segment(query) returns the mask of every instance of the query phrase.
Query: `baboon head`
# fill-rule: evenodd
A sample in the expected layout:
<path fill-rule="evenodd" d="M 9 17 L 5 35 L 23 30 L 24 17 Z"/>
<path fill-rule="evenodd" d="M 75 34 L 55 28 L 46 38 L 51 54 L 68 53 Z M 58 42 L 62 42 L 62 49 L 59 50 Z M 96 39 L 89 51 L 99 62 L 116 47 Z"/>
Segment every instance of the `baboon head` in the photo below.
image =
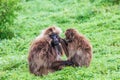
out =
<path fill-rule="evenodd" d="M 74 38 L 77 31 L 74 29 L 70 29 L 72 28 L 68 29 L 67 29 L 65 33 L 66 39 L 68 42 L 71 42 Z"/>
<path fill-rule="evenodd" d="M 40 36 L 41 37 L 42 37 L 50 43 L 52 42 L 53 43 L 54 41 L 54 44 L 58 44 L 59 36 L 60 32 L 61 34 L 61 29 L 57 27 L 53 26 L 49 27 L 47 29 L 43 30 Z"/>
<path fill-rule="evenodd" d="M 57 27 L 53 26 L 51 27 L 49 27 L 42 32 L 41 36 L 45 38 L 43 39 L 46 39 L 49 43 L 51 46 L 52 47 L 53 47 L 58 54 L 60 54 L 58 53 L 62 54 L 62 50 L 60 46 L 60 38 L 59 34 L 61 33 L 61 29 Z"/>
<path fill-rule="evenodd" d="M 53 26 L 48 28 L 47 28 L 44 34 L 47 35 L 48 35 L 48 36 L 51 40 L 51 42 L 52 46 L 56 46 L 59 45 L 60 41 L 58 40 L 60 39 L 59 34 L 61 33 L 61 29 L 57 27 Z"/>

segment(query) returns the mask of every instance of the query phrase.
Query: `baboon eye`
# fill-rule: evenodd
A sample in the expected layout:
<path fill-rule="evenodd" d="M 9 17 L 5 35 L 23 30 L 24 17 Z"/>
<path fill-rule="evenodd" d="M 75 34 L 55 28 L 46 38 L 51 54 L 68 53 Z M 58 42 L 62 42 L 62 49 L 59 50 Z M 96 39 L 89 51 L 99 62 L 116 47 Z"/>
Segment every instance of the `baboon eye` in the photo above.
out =
<path fill-rule="evenodd" d="M 51 38 L 58 38 L 59 36 L 57 34 L 53 33 L 49 35 Z"/>

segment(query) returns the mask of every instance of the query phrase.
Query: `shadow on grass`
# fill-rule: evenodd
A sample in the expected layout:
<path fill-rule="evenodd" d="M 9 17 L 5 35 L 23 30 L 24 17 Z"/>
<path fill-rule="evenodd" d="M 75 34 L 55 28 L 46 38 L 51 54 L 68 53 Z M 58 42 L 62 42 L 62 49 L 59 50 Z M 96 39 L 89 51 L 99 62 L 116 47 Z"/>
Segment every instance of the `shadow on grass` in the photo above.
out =
<path fill-rule="evenodd" d="M 14 37 L 14 32 L 12 30 L 8 29 L 4 30 L 0 30 L 0 39 L 12 39 L 10 38 Z"/>

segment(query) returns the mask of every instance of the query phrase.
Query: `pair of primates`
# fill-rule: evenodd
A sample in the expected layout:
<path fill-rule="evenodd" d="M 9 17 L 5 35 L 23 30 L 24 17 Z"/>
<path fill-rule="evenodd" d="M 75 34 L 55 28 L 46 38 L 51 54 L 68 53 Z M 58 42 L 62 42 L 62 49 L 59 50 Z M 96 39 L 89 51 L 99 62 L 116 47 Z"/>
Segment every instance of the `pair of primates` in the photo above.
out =
<path fill-rule="evenodd" d="M 32 43 L 30 47 L 28 59 L 29 67 L 30 72 L 36 75 L 45 75 L 49 73 L 49 72 L 53 72 L 57 70 L 59 70 L 66 66 L 80 66 L 80 67 L 84 66 L 88 67 L 90 64 L 92 56 L 92 47 L 90 43 L 83 35 L 78 33 L 75 29 L 67 29 L 65 33 L 66 38 L 64 39 L 62 39 L 59 35 L 61 32 L 60 28 L 53 26 L 44 30 L 41 34 L 41 35 L 36 38 Z M 67 60 L 61 60 L 61 56 L 64 54 L 64 52 L 67 57 Z"/>

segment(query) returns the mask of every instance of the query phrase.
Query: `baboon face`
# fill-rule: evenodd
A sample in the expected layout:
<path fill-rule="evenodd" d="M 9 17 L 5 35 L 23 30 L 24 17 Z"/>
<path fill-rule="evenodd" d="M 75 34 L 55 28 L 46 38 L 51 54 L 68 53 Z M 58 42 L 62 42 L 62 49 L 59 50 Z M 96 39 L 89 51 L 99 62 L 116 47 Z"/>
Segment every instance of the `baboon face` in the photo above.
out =
<path fill-rule="evenodd" d="M 65 33 L 66 39 L 67 40 L 71 42 L 71 41 L 74 37 L 75 30 L 73 29 L 67 29 Z"/>
<path fill-rule="evenodd" d="M 58 34 L 54 33 L 53 33 L 48 36 L 52 39 L 51 44 L 55 46 L 58 45 L 59 45 L 59 38 Z"/>

